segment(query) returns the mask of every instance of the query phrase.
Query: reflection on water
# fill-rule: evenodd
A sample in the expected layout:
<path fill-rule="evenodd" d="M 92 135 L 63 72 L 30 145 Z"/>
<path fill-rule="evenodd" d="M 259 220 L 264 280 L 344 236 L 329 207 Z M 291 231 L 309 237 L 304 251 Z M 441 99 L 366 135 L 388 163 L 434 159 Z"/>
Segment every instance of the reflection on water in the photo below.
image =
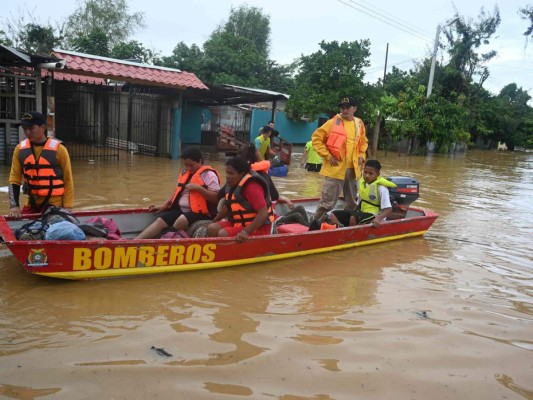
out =
<path fill-rule="evenodd" d="M 285 399 L 330 398 L 398 398 L 533 398 L 530 374 L 533 345 L 532 280 L 533 183 L 530 154 L 471 152 L 460 156 L 401 157 L 391 153 L 381 158 L 384 176 L 409 175 L 421 181 L 421 197 L 416 204 L 437 211 L 441 216 L 424 238 L 416 238 L 312 256 L 233 268 L 86 282 L 66 282 L 29 275 L 4 250 L 0 255 L 0 394 L 14 398 L 32 398 L 54 393 L 56 397 L 70 398 L 83 387 L 84 398 L 138 398 L 139 391 L 148 389 L 161 398 L 217 398 L 221 395 Z M 173 191 L 181 161 L 129 155 L 119 162 L 74 163 L 77 208 L 137 207 L 160 203 Z M 319 196 L 322 176 L 302 170 L 296 161 L 287 177 L 273 177 L 281 193 L 290 198 Z M 208 154 L 208 163 L 223 171 L 224 155 Z M 151 347 L 164 348 L 173 357 L 161 357 Z M 3 213 L 7 212 L 7 195 L 0 204 Z M 2 168 L 0 175 L 6 182 L 9 170 Z"/>

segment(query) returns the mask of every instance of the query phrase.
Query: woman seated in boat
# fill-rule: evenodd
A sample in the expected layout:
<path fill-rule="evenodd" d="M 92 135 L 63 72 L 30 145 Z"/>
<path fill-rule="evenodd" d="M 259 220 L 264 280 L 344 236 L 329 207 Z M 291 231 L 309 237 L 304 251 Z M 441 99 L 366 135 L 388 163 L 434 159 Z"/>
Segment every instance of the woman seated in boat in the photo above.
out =
<path fill-rule="evenodd" d="M 274 219 L 271 200 L 268 185 L 260 175 L 252 170 L 247 160 L 241 157 L 232 157 L 226 163 L 226 175 L 225 200 L 219 212 L 207 229 L 207 235 L 211 237 L 230 237 L 235 236 L 236 241 L 243 242 L 250 236 L 271 234 L 271 223 Z"/>
<path fill-rule="evenodd" d="M 209 166 L 205 166 L 201 151 L 197 148 L 188 148 L 182 153 L 185 169 L 180 173 L 175 191 L 169 199 L 160 206 L 149 206 L 150 212 L 157 213 L 158 217 L 155 221 L 141 232 L 136 238 L 141 239 L 155 238 L 159 237 L 163 230 L 172 227 L 178 230 L 187 230 L 194 222 L 202 220 L 211 220 L 216 213 L 217 193 L 220 188 L 220 178 L 217 171 Z"/>
<path fill-rule="evenodd" d="M 371 223 L 375 227 L 380 225 L 392 211 L 388 187 L 396 187 L 396 184 L 380 176 L 381 165 L 379 161 L 375 160 L 367 160 L 364 166 L 363 175 L 358 183 L 358 200 L 356 210 L 352 212 L 348 211 L 340 210 L 333 211 L 330 216 L 331 222 L 340 226 L 350 226 Z"/>
<path fill-rule="evenodd" d="M 279 195 L 279 193 L 271 177 L 268 172 L 271 165 L 271 162 L 268 160 L 259 160 L 257 156 L 257 152 L 256 147 L 254 143 L 250 143 L 242 150 L 242 157 L 246 159 L 250 164 L 251 170 L 257 172 L 267 183 L 269 187 L 270 194 L 271 200 L 274 203 L 272 207 L 275 208 L 275 204 L 286 204 L 291 211 L 294 207 L 293 203 L 288 199 Z"/>

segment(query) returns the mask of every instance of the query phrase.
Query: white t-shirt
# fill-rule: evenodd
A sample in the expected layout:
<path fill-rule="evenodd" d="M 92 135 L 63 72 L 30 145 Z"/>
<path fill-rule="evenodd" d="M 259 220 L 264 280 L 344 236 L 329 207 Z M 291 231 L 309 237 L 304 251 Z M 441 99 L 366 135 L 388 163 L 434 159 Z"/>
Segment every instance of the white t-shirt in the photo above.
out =
<path fill-rule="evenodd" d="M 378 187 L 378 192 L 380 200 L 380 211 L 382 211 L 387 208 L 391 208 L 392 206 L 390 200 L 390 195 L 389 191 L 386 186 L 381 185 L 377 185 Z M 360 199 L 358 194 L 358 198 L 357 202 L 358 206 L 360 203 Z"/>

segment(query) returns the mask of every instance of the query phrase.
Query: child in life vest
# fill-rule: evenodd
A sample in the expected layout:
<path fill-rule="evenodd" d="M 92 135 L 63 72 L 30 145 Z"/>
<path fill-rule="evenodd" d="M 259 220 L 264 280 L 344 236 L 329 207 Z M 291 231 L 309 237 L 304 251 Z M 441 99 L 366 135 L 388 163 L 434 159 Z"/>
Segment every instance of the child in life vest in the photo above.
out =
<path fill-rule="evenodd" d="M 351 226 L 371 223 L 374 227 L 378 227 L 392 211 L 388 187 L 395 187 L 395 184 L 380 176 L 381 165 L 379 161 L 375 160 L 367 160 L 364 166 L 363 175 L 358 183 L 358 196 L 357 207 L 355 211 L 351 212 L 343 210 L 335 210 L 330 214 L 331 221 L 339 226 Z"/>
<path fill-rule="evenodd" d="M 303 155 L 300 162 L 300 165 L 305 166 L 306 171 L 320 172 L 322 165 L 322 159 L 317 153 L 312 144 L 311 140 L 306 143 Z"/>

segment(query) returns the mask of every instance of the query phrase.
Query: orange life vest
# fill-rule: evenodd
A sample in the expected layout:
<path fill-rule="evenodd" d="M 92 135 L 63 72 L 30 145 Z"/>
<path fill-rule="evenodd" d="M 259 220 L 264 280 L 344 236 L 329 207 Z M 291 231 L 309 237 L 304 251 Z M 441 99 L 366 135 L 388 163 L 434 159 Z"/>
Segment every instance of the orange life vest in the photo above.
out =
<path fill-rule="evenodd" d="M 268 174 L 268 170 L 269 170 L 271 164 L 269 160 L 262 160 L 264 161 L 260 161 L 253 163 L 250 165 L 252 170 L 256 172 L 263 172 Z"/>
<path fill-rule="evenodd" d="M 271 224 L 274 220 L 274 215 L 268 185 L 264 179 L 255 172 L 251 172 L 244 175 L 237 187 L 233 190 L 227 186 L 225 199 L 229 209 L 229 219 L 233 224 L 235 226 L 241 226 L 245 227 L 249 225 L 257 215 L 256 211 L 252 207 L 250 203 L 243 197 L 243 190 L 248 183 L 252 181 L 258 182 L 263 188 L 266 202 L 268 215 L 263 225 Z"/>
<path fill-rule="evenodd" d="M 337 228 L 337 224 L 330 224 L 326 222 L 322 222 L 321 227 L 320 225 L 320 230 L 324 230 L 335 229 Z"/>
<path fill-rule="evenodd" d="M 64 195 L 64 189 L 63 172 L 59 164 L 57 157 L 57 151 L 61 142 L 59 139 L 48 138 L 44 145 L 40 156 L 36 158 L 30 141 L 27 138 L 20 142 L 19 153 L 19 157 L 22 167 L 24 179 L 27 185 L 29 194 L 43 197 L 60 196 Z"/>
<path fill-rule="evenodd" d="M 209 166 L 203 166 L 192 175 L 189 170 L 185 169 L 179 174 L 177 185 L 170 204 L 174 204 L 180 197 L 186 184 L 190 182 L 200 185 L 206 188 L 207 187 L 201 176 L 202 173 L 206 171 L 213 171 L 216 175 L 220 184 L 220 176 L 216 170 Z M 192 212 L 202 214 L 210 214 L 211 212 L 205 198 L 197 191 L 189 191 L 189 201 Z"/>
<path fill-rule="evenodd" d="M 339 115 L 336 115 L 333 119 L 333 124 L 327 140 L 326 145 L 329 151 L 336 159 L 340 160 L 344 158 L 346 154 L 346 148 L 347 134 L 344 125 L 343 121 Z"/>

